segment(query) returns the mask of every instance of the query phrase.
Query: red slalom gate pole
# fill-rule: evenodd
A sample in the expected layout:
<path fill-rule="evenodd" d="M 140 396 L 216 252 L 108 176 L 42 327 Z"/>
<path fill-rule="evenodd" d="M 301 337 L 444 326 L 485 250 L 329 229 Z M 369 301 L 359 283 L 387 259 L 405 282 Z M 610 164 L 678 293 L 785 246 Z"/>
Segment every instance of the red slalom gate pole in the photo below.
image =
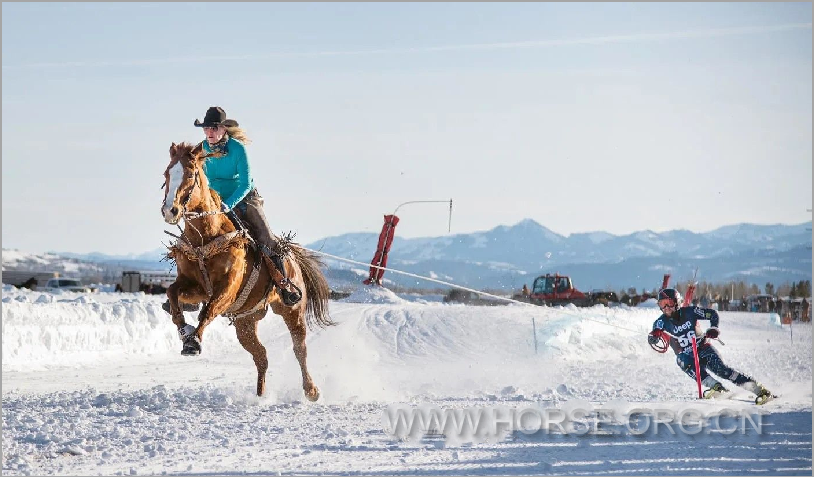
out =
<path fill-rule="evenodd" d="M 701 381 L 700 374 L 700 367 L 698 354 L 697 347 L 697 342 L 695 337 L 693 334 L 692 339 L 692 346 L 694 358 L 695 371 L 698 390 L 698 395 L 699 399 L 703 398 Z"/>

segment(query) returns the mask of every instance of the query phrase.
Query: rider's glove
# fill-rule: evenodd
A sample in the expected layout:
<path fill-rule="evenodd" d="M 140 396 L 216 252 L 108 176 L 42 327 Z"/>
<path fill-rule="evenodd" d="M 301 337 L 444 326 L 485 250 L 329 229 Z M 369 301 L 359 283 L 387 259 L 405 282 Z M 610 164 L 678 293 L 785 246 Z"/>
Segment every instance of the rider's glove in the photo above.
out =
<path fill-rule="evenodd" d="M 662 339 L 663 335 L 663 330 L 661 329 L 654 329 L 648 336 L 648 343 L 653 345 L 656 344 Z"/>
<path fill-rule="evenodd" d="M 706 331 L 705 336 L 705 337 L 710 339 L 714 339 L 718 338 L 719 334 L 719 329 L 716 327 L 711 327 Z"/>

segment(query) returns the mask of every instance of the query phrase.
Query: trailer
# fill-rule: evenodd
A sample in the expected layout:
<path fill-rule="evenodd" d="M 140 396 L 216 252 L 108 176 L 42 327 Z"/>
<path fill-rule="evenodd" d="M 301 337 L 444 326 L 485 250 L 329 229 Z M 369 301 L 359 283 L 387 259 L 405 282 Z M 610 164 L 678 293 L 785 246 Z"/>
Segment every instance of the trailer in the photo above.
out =
<path fill-rule="evenodd" d="M 35 290 L 37 286 L 44 286 L 51 278 L 59 278 L 59 272 L 49 272 L 22 270 L 2 270 L 2 283 L 16 286 L 29 288 Z"/>
<path fill-rule="evenodd" d="M 149 293 L 155 293 L 157 294 L 164 293 L 169 286 L 176 280 L 178 274 L 165 271 L 122 271 L 121 288 L 123 292 L 138 292 L 143 291 Z"/>

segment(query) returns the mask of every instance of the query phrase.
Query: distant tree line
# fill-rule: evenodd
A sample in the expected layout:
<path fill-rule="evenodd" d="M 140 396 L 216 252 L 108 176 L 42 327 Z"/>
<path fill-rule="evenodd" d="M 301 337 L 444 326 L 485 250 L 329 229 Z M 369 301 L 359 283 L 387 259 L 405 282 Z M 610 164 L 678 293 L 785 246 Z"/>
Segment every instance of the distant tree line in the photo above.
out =
<path fill-rule="evenodd" d="M 705 296 L 715 299 L 739 299 L 751 295 L 765 294 L 780 297 L 798 298 L 811 297 L 811 280 L 802 280 L 798 282 L 785 282 L 777 286 L 770 282 L 766 283 L 762 292 L 758 285 L 753 283 L 748 284 L 744 281 L 732 281 L 724 283 L 711 283 L 704 281 L 698 282 L 694 295 L 696 297 Z M 686 294 L 688 284 L 681 282 L 673 285 L 682 295 Z M 635 287 L 624 290 L 619 294 L 638 295 Z M 657 287 L 648 293 L 648 289 L 643 289 L 641 294 L 648 294 L 655 295 L 658 291 Z"/>
<path fill-rule="evenodd" d="M 722 283 L 713 283 L 702 281 L 697 284 L 694 297 L 706 296 L 712 299 L 739 299 L 751 295 L 765 294 L 780 297 L 798 298 L 811 297 L 811 280 L 802 280 L 798 282 L 784 282 L 780 285 L 776 285 L 770 282 L 766 283 L 762 291 L 757 284 L 740 281 L 733 281 Z M 447 287 L 430 288 L 418 287 L 408 287 L 390 284 L 386 287 L 396 293 L 437 294 L 446 294 L 451 290 Z M 618 291 L 618 296 L 640 297 L 645 296 L 655 297 L 658 292 L 659 288 L 643 288 L 640 293 L 637 288 L 632 287 Z M 681 282 L 669 285 L 676 288 L 682 295 L 686 294 L 688 284 Z M 481 291 L 501 296 L 506 294 L 506 289 L 482 289 Z"/>

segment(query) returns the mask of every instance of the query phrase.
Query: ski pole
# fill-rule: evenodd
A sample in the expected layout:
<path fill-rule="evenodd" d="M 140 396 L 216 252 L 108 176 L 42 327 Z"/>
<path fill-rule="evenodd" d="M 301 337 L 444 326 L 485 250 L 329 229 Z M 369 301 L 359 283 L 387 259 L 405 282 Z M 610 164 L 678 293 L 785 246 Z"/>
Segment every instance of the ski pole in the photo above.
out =
<path fill-rule="evenodd" d="M 693 333 L 692 340 L 692 346 L 694 358 L 695 371 L 697 384 L 698 388 L 698 397 L 699 399 L 703 398 L 701 381 L 700 374 L 700 367 L 698 354 L 697 349 L 697 345 L 696 338 Z"/>

